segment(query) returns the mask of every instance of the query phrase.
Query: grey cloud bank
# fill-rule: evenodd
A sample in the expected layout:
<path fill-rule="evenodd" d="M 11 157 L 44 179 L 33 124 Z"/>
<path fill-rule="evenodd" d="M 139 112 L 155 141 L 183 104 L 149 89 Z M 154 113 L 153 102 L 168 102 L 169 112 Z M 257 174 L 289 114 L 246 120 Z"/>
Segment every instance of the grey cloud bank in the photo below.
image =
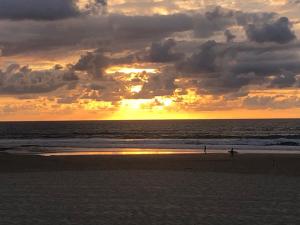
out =
<path fill-rule="evenodd" d="M 62 70 L 57 67 L 49 70 L 33 71 L 27 67 L 23 67 L 17 64 L 12 64 L 4 71 L 0 71 L 0 94 L 16 94 L 39 93 L 45 93 L 53 91 L 63 86 L 78 82 L 78 78 L 72 70 Z"/>
<path fill-rule="evenodd" d="M 52 20 L 61 19 L 78 16 L 80 13 L 78 8 L 75 3 L 77 1 L 69 0 L 50 0 L 52 1 L 46 0 L 0 0 L 0 19 L 22 20 L 26 19 L 39 20 Z"/>
<path fill-rule="evenodd" d="M 285 87 L 292 87 L 296 85 L 296 77 L 300 72 L 300 58 L 298 54 L 300 47 L 300 43 L 295 43 L 283 45 L 271 44 L 262 46 L 258 44 L 245 43 L 218 43 L 214 41 L 209 41 L 200 46 L 200 50 L 176 65 L 177 67 L 185 76 L 199 79 L 198 84 L 200 89 L 215 94 L 233 93 L 248 85 L 256 85 L 282 88 Z"/>

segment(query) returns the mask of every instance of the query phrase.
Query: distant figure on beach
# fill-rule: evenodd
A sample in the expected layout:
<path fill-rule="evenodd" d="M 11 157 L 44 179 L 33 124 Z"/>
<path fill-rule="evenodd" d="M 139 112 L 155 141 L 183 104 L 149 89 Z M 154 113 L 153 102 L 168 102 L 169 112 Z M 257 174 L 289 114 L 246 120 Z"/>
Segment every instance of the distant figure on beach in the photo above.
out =
<path fill-rule="evenodd" d="M 207 154 L 207 148 L 205 144 L 204 149 L 204 154 Z"/>
<path fill-rule="evenodd" d="M 234 149 L 232 147 L 230 151 L 227 151 L 230 153 L 231 157 L 234 157 L 234 154 L 237 154 L 237 151 L 234 151 Z"/>

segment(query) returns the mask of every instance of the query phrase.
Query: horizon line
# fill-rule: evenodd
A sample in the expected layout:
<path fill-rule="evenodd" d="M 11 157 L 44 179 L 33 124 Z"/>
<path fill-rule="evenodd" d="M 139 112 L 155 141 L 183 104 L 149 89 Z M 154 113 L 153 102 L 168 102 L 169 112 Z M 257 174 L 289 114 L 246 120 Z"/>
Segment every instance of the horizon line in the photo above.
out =
<path fill-rule="evenodd" d="M 191 120 L 189 121 L 196 120 L 299 120 L 300 118 L 300 117 L 295 117 L 281 118 L 277 117 L 279 118 L 208 118 L 188 119 L 190 118 L 184 119 L 98 119 L 76 120 L 0 120 L 0 123 L 13 122 L 59 122 L 88 122 L 113 121 L 182 121 Z"/>

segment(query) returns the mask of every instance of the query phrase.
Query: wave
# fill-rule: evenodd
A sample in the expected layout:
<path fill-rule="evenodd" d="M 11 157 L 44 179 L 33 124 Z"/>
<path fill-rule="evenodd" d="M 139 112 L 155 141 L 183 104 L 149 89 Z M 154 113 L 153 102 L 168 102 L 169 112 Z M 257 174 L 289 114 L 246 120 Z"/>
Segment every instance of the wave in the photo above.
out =
<path fill-rule="evenodd" d="M 227 149 L 231 147 L 234 147 L 238 149 L 281 149 L 283 148 L 300 150 L 300 139 L 289 139 L 285 138 L 271 139 L 244 138 L 234 139 L 120 139 L 98 138 L 69 138 L 65 139 L 0 139 L 0 150 L 15 149 L 32 149 L 63 148 L 135 148 L 148 149 L 146 148 L 167 149 L 201 149 L 206 146 L 212 149 Z"/>
<path fill-rule="evenodd" d="M 13 139 L 59 139 L 126 139 L 138 139 L 142 140 L 147 139 L 154 139 L 152 140 L 162 139 L 192 140 L 215 139 L 215 140 L 220 139 L 261 139 L 265 140 L 272 139 L 285 139 L 289 140 L 294 139 L 300 139 L 300 134 L 286 134 L 282 135 L 280 134 L 276 134 L 262 135 L 264 134 L 256 135 L 251 135 L 242 133 L 238 135 L 227 135 L 221 134 L 223 135 L 209 134 L 197 134 L 191 133 L 185 134 L 181 133 L 177 134 L 171 133 L 165 133 L 153 132 L 155 133 L 144 132 L 136 133 L 132 132 L 128 133 L 124 133 L 120 132 L 120 133 L 115 132 L 110 134 L 108 133 L 85 133 L 85 134 L 73 132 L 74 133 L 60 134 L 50 133 L 44 134 L 3 134 L 0 136 L 0 140 Z"/>

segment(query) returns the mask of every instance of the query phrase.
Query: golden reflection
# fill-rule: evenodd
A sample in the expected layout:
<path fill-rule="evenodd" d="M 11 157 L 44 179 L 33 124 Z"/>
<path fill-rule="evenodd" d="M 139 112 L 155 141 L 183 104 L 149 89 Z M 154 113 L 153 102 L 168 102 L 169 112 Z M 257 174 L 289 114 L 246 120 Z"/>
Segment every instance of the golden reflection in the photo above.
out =
<path fill-rule="evenodd" d="M 98 155 L 102 156 L 109 155 L 166 155 L 185 154 L 201 154 L 202 152 L 198 150 L 183 150 L 185 151 L 179 150 L 174 150 L 170 149 L 170 150 L 153 149 L 149 150 L 145 149 L 146 150 L 141 149 L 133 150 L 123 149 L 125 150 L 115 151 L 84 151 L 64 152 L 56 152 L 42 153 L 39 155 L 46 156 L 72 156 L 93 155 Z"/>

